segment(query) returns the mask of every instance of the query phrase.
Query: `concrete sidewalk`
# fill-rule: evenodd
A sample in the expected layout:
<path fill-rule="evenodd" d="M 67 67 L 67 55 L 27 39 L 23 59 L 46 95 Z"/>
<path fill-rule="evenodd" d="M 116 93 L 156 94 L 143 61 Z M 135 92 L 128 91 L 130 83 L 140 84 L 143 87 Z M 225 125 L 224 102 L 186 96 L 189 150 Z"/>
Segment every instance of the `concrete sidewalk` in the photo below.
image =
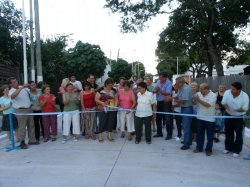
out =
<path fill-rule="evenodd" d="M 250 161 L 246 161 L 241 158 L 250 154 L 250 149 L 244 145 L 240 158 L 233 158 L 231 154 L 226 155 L 222 153 L 224 142 L 222 137 L 220 143 L 214 143 L 213 156 L 207 157 L 204 152 L 195 154 L 191 151 L 196 147 L 194 142 L 192 149 L 185 151 L 180 150 L 181 144 L 173 139 L 169 141 L 164 140 L 163 138 L 153 139 L 152 144 L 148 145 L 143 141 L 138 145 L 124 139 L 119 138 L 119 134 L 116 134 L 114 143 L 106 141 L 102 144 L 97 141 L 81 139 L 76 143 L 71 139 L 66 144 L 62 144 L 60 138 L 55 142 L 42 143 L 36 146 L 31 146 L 26 150 L 18 150 L 9 152 L 5 152 L 4 145 L 4 141 L 1 142 L 0 159 L 0 187 L 163 187 L 184 186 L 197 187 L 226 187 L 230 186 L 241 187 L 250 187 Z"/>

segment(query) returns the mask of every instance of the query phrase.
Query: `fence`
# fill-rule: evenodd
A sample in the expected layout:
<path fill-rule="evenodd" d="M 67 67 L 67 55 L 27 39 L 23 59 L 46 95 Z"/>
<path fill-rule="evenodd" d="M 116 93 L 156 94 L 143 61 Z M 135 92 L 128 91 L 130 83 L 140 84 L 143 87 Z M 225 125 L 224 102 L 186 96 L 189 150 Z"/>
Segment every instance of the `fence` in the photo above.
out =
<path fill-rule="evenodd" d="M 206 82 L 210 87 L 212 91 L 217 92 L 218 90 L 218 86 L 221 84 L 225 85 L 228 90 L 230 88 L 232 83 L 237 81 L 242 83 L 243 88 L 241 89 L 244 91 L 250 96 L 250 75 L 229 75 L 229 76 L 211 77 L 202 77 L 194 79 L 194 82 L 196 82 L 199 84 Z"/>

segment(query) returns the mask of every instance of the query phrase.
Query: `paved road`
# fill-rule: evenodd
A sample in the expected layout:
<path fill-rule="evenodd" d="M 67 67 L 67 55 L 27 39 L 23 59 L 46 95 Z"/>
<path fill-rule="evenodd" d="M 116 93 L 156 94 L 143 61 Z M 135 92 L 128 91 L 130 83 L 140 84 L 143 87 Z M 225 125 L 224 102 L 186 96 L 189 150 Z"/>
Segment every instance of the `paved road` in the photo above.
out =
<path fill-rule="evenodd" d="M 74 142 L 70 140 L 65 144 L 61 144 L 60 138 L 55 142 L 42 143 L 36 146 L 30 146 L 28 150 L 21 150 L 5 152 L 6 140 L 1 140 L 0 147 L 0 187 L 172 187 L 176 186 L 199 187 L 250 187 L 250 161 L 242 160 L 243 156 L 250 154 L 250 149 L 245 146 L 240 158 L 233 158 L 231 154 L 226 155 L 222 153 L 223 147 L 223 136 L 221 142 L 214 144 L 214 154 L 209 158 L 203 153 L 192 154 L 195 144 L 193 144 L 192 149 L 183 152 L 179 149 L 181 144 L 173 139 L 168 142 L 162 138 L 153 140 L 151 145 L 146 144 L 144 140 L 138 145 L 123 139 L 119 138 L 117 133 L 115 143 L 105 141 L 102 145 L 96 141 L 82 139 L 78 142 Z"/>

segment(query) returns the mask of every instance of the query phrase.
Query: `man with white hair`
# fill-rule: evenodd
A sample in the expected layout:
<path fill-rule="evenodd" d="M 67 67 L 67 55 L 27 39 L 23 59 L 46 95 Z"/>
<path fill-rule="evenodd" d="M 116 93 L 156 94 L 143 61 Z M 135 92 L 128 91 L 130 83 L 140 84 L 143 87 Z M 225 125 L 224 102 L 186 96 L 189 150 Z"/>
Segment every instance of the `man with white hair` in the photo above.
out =
<path fill-rule="evenodd" d="M 193 97 L 193 102 L 197 104 L 197 131 L 196 140 L 197 144 L 196 149 L 192 152 L 196 153 L 203 152 L 205 133 L 206 131 L 207 137 L 207 142 L 205 150 L 207 156 L 211 156 L 212 155 L 213 137 L 214 133 L 215 117 L 207 117 L 204 115 L 210 115 L 214 116 L 215 114 L 215 110 L 216 98 L 217 100 L 216 94 L 211 91 L 207 83 L 202 83 L 200 86 L 200 92 L 198 92 L 196 96 Z"/>

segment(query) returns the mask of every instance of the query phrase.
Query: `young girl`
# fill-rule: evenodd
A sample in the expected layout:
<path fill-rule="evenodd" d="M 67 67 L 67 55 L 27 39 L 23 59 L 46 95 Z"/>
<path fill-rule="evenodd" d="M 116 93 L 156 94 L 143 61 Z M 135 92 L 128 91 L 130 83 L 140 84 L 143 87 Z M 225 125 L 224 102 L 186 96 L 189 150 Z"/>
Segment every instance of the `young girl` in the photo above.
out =
<path fill-rule="evenodd" d="M 9 86 L 7 85 L 3 85 L 0 89 L 0 94 L 1 96 L 0 101 L 0 105 L 2 112 L 3 110 L 2 128 L 3 131 L 7 131 L 7 134 L 10 141 L 11 141 L 10 130 L 10 123 L 9 114 L 14 112 L 14 107 L 13 109 L 11 99 L 8 95 L 9 91 Z M 13 128 L 15 132 L 15 137 L 17 141 L 18 127 L 18 123 L 16 118 L 14 114 L 13 115 Z"/>

